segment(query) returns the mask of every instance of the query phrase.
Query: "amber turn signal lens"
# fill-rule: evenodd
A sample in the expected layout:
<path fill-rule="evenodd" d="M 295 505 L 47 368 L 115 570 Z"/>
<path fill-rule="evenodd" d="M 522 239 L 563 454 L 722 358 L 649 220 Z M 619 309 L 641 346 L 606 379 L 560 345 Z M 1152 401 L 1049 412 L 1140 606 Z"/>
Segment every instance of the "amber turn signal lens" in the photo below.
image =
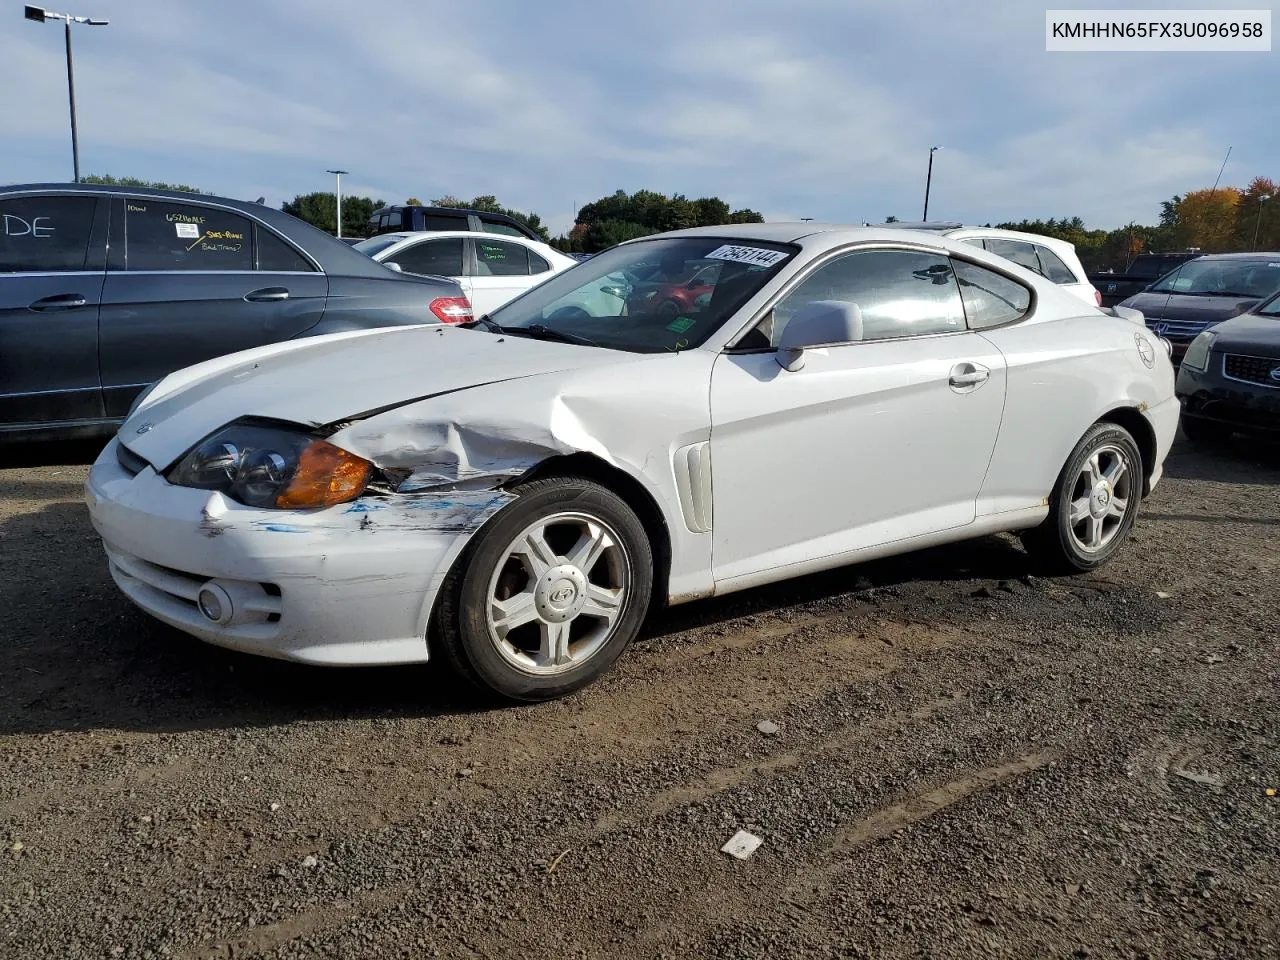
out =
<path fill-rule="evenodd" d="M 302 451 L 296 471 L 288 487 L 277 497 L 276 506 L 280 508 L 304 509 L 325 507 L 351 500 L 362 493 L 370 477 L 372 466 L 368 461 L 323 440 L 316 440 Z"/>

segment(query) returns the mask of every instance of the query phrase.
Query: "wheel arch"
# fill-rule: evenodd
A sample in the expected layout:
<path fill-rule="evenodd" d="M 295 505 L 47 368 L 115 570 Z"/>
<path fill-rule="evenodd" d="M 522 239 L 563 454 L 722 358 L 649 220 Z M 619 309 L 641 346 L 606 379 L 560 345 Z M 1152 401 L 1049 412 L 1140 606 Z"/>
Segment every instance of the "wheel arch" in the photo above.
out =
<path fill-rule="evenodd" d="M 1121 406 L 1112 409 L 1097 419 L 1096 423 L 1112 423 L 1125 429 L 1132 435 L 1138 446 L 1142 459 L 1143 478 L 1142 495 L 1145 499 L 1151 492 L 1151 478 L 1154 471 L 1158 448 L 1155 429 L 1139 407 Z"/>
<path fill-rule="evenodd" d="M 643 483 L 627 472 L 590 453 L 577 452 L 571 454 L 557 455 L 542 461 L 519 478 L 511 487 L 516 488 L 522 482 L 559 477 L 574 477 L 594 481 L 609 489 L 620 497 L 635 511 L 647 534 L 653 554 L 654 581 L 649 612 L 666 605 L 672 556 L 672 538 L 667 520 L 657 500 Z"/>

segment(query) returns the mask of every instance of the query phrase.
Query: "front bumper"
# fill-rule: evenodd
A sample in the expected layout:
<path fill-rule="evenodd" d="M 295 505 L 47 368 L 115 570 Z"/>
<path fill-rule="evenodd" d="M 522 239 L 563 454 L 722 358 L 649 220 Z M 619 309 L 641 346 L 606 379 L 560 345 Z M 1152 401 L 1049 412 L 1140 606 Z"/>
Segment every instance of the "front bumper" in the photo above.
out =
<path fill-rule="evenodd" d="M 1280 382 L 1275 386 L 1231 378 L 1226 375 L 1225 353 L 1216 342 L 1204 372 L 1183 366 L 1179 368 L 1176 386 L 1176 393 L 1185 416 L 1220 423 L 1225 428 L 1280 436 Z M 1273 362 L 1280 368 L 1280 357 Z"/>
<path fill-rule="evenodd" d="M 85 490 L 91 521 L 103 540 L 113 579 L 130 600 L 157 619 L 213 644 L 257 654 L 315 664 L 344 665 L 421 662 L 427 660 L 426 628 L 438 586 L 469 537 L 511 497 L 493 492 L 365 498 L 321 511 L 266 510 L 247 507 L 216 493 L 171 485 L 148 465 L 133 475 L 117 459 L 118 440 L 113 439 L 91 467 Z M 229 622 L 215 622 L 202 612 L 196 598 L 210 580 L 235 607 Z"/>
<path fill-rule="evenodd" d="M 1152 427 L 1156 443 L 1155 460 L 1148 479 L 1145 493 L 1149 495 L 1163 477 L 1164 464 L 1175 440 L 1178 428 L 1179 408 L 1176 398 L 1169 398 L 1147 409 L 1146 416 Z"/>

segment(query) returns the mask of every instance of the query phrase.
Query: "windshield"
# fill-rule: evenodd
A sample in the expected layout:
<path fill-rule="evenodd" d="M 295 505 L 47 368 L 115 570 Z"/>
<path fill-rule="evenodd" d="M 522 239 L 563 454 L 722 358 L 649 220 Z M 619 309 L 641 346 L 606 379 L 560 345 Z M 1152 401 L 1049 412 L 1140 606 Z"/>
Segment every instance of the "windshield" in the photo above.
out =
<path fill-rule="evenodd" d="M 1231 260 L 1203 258 L 1188 262 L 1150 287 L 1151 292 L 1198 296 L 1217 296 L 1263 298 L 1280 291 L 1280 261 L 1256 260 Z"/>
<path fill-rule="evenodd" d="M 393 236 L 377 236 L 352 245 L 353 249 L 357 250 L 371 257 L 376 257 L 377 254 L 401 241 L 403 237 Z"/>
<path fill-rule="evenodd" d="M 793 245 L 745 239 L 731 241 L 712 237 L 673 237 L 634 242 L 614 247 L 560 273 L 494 311 L 489 319 L 504 331 L 637 352 L 677 351 L 702 344 L 797 253 Z"/>
<path fill-rule="evenodd" d="M 1280 296 L 1273 296 L 1272 298 L 1255 306 L 1251 312 L 1257 315 L 1274 318 L 1280 318 Z"/>

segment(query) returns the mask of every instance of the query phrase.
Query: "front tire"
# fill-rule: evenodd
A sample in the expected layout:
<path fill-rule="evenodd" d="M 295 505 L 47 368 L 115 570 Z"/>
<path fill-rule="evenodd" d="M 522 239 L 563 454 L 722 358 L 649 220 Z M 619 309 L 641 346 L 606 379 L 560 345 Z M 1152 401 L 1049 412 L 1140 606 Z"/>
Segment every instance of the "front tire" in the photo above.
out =
<path fill-rule="evenodd" d="M 652 551 L 642 524 L 628 505 L 609 489 L 589 480 L 565 477 L 533 481 L 518 488 L 519 497 L 481 529 L 447 576 L 433 623 L 434 643 L 454 671 L 480 688 L 510 700 L 537 701 L 559 698 L 589 685 L 610 669 L 638 632 L 649 606 L 654 577 Z"/>
<path fill-rule="evenodd" d="M 1044 523 L 1022 537 L 1028 551 L 1050 572 L 1076 573 L 1093 570 L 1108 562 L 1120 549 L 1130 532 L 1137 515 L 1142 494 L 1144 471 L 1141 453 L 1131 434 L 1120 425 L 1104 422 L 1093 425 L 1079 442 L 1068 459 L 1050 496 L 1050 512 Z"/>

